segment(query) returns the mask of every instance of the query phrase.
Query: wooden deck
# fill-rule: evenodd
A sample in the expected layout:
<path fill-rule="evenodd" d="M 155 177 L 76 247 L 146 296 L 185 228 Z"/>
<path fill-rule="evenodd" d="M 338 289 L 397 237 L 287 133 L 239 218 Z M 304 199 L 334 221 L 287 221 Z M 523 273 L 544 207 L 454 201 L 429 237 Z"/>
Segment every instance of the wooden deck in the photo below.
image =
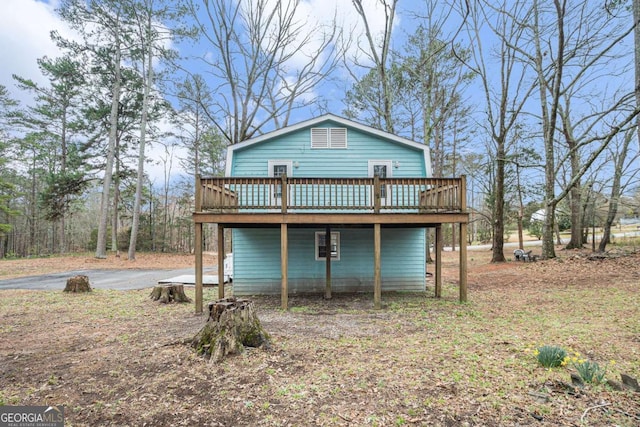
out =
<path fill-rule="evenodd" d="M 218 223 L 219 248 L 224 248 L 224 228 L 253 227 L 281 227 L 282 307 L 287 309 L 287 280 L 288 258 L 287 226 L 324 226 L 327 230 L 334 226 L 348 227 L 355 226 L 374 227 L 374 302 L 376 307 L 380 307 L 380 227 L 433 227 L 436 231 L 436 255 L 435 280 L 436 296 L 441 296 L 441 278 L 442 224 L 457 224 L 460 228 L 459 234 L 461 243 L 466 241 L 468 217 L 466 206 L 466 177 L 451 178 L 311 178 L 282 176 L 278 178 L 260 177 L 198 177 L 196 181 L 195 210 L 193 215 L 196 231 L 196 312 L 202 312 L 202 223 Z M 466 301 L 466 245 L 461 245 L 460 256 L 460 301 Z M 330 256 L 327 263 L 327 291 L 325 296 L 330 297 Z M 219 255 L 219 271 L 223 271 L 224 253 Z M 224 284 L 219 287 L 219 297 L 224 298 Z"/>

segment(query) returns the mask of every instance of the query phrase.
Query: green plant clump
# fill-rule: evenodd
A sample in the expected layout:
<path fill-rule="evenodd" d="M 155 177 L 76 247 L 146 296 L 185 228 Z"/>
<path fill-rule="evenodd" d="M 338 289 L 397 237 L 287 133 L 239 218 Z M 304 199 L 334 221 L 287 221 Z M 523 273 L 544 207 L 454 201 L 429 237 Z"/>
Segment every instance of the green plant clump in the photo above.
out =
<path fill-rule="evenodd" d="M 585 383 L 595 384 L 599 384 L 603 383 L 605 379 L 606 369 L 599 366 L 598 363 L 589 361 L 582 360 L 577 362 L 573 363 L 573 367 L 577 370 L 578 374 Z"/>
<path fill-rule="evenodd" d="M 537 349 L 536 356 L 538 361 L 543 367 L 550 368 L 561 366 L 567 355 L 567 353 L 562 347 L 545 345 Z"/>

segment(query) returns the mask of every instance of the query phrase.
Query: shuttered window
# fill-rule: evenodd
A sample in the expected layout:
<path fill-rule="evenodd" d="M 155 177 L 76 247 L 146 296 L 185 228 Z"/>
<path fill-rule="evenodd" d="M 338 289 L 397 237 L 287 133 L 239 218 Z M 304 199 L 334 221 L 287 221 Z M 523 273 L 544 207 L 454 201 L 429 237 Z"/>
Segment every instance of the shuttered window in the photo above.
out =
<path fill-rule="evenodd" d="M 311 128 L 311 147 L 319 149 L 333 148 L 338 149 L 347 149 L 347 128 Z"/>

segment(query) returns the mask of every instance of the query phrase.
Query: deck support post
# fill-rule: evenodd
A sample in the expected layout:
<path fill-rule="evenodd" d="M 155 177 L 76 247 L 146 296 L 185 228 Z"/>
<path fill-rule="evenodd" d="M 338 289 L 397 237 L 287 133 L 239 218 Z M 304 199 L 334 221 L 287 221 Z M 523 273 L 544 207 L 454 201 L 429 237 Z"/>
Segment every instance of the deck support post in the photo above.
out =
<path fill-rule="evenodd" d="M 288 228 L 286 223 L 282 223 L 281 226 L 281 308 L 284 310 L 288 310 Z"/>
<path fill-rule="evenodd" d="M 442 225 L 438 224 L 435 228 L 435 273 L 434 277 L 435 289 L 435 298 L 441 298 L 442 294 L 442 256 L 443 246 Z"/>
<path fill-rule="evenodd" d="M 468 224 L 465 222 L 460 224 L 460 229 L 459 236 L 460 240 L 459 277 L 459 296 L 460 302 L 467 302 L 467 230 Z M 460 181 L 460 193 L 459 198 L 461 211 L 465 213 L 467 208 L 466 197 L 466 176 L 461 174 Z"/>
<path fill-rule="evenodd" d="M 374 305 L 375 309 L 381 309 L 381 224 L 377 223 L 374 226 Z"/>
<path fill-rule="evenodd" d="M 223 299 L 225 294 L 224 267 L 225 252 L 224 243 L 224 226 L 219 223 L 217 229 L 218 237 L 217 235 L 218 247 L 217 257 L 218 271 L 218 299 Z"/>
<path fill-rule="evenodd" d="M 460 223 L 460 251 L 459 255 L 460 257 L 459 262 L 460 266 L 459 277 L 459 296 L 460 302 L 467 302 L 467 242 L 466 244 L 467 236 L 467 223 Z"/>
<path fill-rule="evenodd" d="M 203 313 L 203 244 L 202 246 L 203 238 L 203 223 L 197 221 L 195 224 L 195 311 L 198 315 Z"/>
<path fill-rule="evenodd" d="M 331 228 L 328 224 L 325 229 L 325 254 L 326 264 L 325 273 L 326 277 L 325 292 L 325 299 L 332 299 L 332 293 L 331 266 L 332 262 L 331 249 L 332 239 L 331 232 Z"/>

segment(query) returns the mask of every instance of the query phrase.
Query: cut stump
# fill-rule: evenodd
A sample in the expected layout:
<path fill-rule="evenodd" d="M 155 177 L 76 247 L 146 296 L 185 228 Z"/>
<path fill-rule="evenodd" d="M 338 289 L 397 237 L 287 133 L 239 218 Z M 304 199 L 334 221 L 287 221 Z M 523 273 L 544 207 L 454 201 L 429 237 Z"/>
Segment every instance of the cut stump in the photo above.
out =
<path fill-rule="evenodd" d="M 180 284 L 168 284 L 170 285 L 155 286 L 150 294 L 150 298 L 155 301 L 158 301 L 162 303 L 181 302 L 191 302 L 191 299 L 185 294 L 184 289 L 184 285 Z"/>
<path fill-rule="evenodd" d="M 79 275 L 68 278 L 67 280 L 64 292 L 71 292 L 75 293 L 82 292 L 89 292 L 92 290 L 88 276 L 84 275 Z"/>
<path fill-rule="evenodd" d="M 260 347 L 269 345 L 269 335 L 263 328 L 255 312 L 254 305 L 252 301 L 231 297 L 208 303 L 209 311 L 209 318 L 204 326 L 191 342 L 197 353 L 209 358 L 213 362 L 219 362 L 230 354 L 238 354 L 244 351 L 244 347 Z"/>

